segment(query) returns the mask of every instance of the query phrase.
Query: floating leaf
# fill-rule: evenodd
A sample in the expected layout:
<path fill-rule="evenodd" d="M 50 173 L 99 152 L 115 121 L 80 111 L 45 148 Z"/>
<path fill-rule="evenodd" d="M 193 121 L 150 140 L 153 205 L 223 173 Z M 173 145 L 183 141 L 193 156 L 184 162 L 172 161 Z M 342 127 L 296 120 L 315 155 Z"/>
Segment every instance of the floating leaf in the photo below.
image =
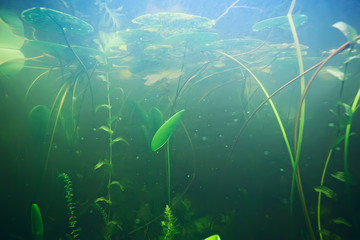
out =
<path fill-rule="evenodd" d="M 95 108 L 95 112 L 96 112 L 101 108 L 105 108 L 110 109 L 113 107 L 107 104 L 101 104 L 103 105 L 99 105 Z"/>
<path fill-rule="evenodd" d="M 254 31 L 258 31 L 267 28 L 271 28 L 276 27 L 284 29 L 290 29 L 289 21 L 287 16 L 280 16 L 278 17 L 266 19 L 257 23 L 253 25 L 252 30 Z M 295 27 L 301 26 L 306 23 L 307 19 L 307 16 L 305 15 L 292 15 L 292 17 Z"/>
<path fill-rule="evenodd" d="M 336 224 L 340 224 L 344 225 L 348 227 L 352 227 L 352 226 L 346 219 L 342 217 L 337 217 L 339 218 L 333 219 L 330 221 Z"/>
<path fill-rule="evenodd" d="M 76 17 L 62 12 L 47 8 L 41 7 L 35 7 L 22 11 L 21 16 L 23 19 L 34 27 L 43 29 L 47 31 L 56 32 L 60 32 L 62 31 L 59 25 L 64 28 L 69 32 L 83 34 L 87 34 L 93 32 L 93 27 L 86 22 Z"/>
<path fill-rule="evenodd" d="M 95 165 L 94 170 L 96 170 L 105 165 L 109 165 L 109 162 L 104 160 L 102 161 L 100 161 Z"/>
<path fill-rule="evenodd" d="M 99 130 L 103 130 L 109 133 L 109 134 L 113 134 L 114 133 L 113 130 L 112 130 L 108 127 L 103 125 L 103 126 L 100 127 Z"/>
<path fill-rule="evenodd" d="M 158 129 L 153 138 L 151 143 L 151 147 L 153 151 L 155 151 L 159 149 L 169 140 L 175 129 L 182 117 L 185 111 L 185 109 L 182 110 L 176 113 L 170 118 Z"/>
<path fill-rule="evenodd" d="M 128 145 L 130 144 L 125 140 L 125 139 L 121 137 L 118 137 L 114 139 L 110 142 L 110 146 L 112 146 L 114 143 L 119 142 L 123 142 Z"/>
<path fill-rule="evenodd" d="M 112 202 L 104 197 L 99 197 L 101 198 L 97 198 L 95 201 L 95 203 L 102 202 L 104 202 L 109 205 L 112 205 Z"/>
<path fill-rule="evenodd" d="M 209 237 L 208 237 L 205 239 L 203 240 L 221 240 L 219 235 L 218 234 L 214 234 L 216 235 L 213 235 Z"/>
<path fill-rule="evenodd" d="M 108 184 L 107 188 L 109 189 L 112 185 L 118 186 L 121 190 L 122 191 L 126 190 L 125 189 L 124 186 L 119 183 L 121 182 L 116 181 L 112 181 L 112 182 Z"/>
<path fill-rule="evenodd" d="M 313 189 L 317 192 L 322 193 L 329 198 L 334 198 L 336 197 L 336 193 L 331 189 L 323 185 L 321 186 L 316 187 Z"/>
<path fill-rule="evenodd" d="M 332 25 L 335 29 L 336 28 L 343 33 L 343 34 L 347 39 L 349 42 L 354 43 L 355 40 L 357 36 L 358 35 L 356 29 L 351 26 L 345 23 L 345 22 L 340 21 Z"/>
<path fill-rule="evenodd" d="M 145 81 L 146 80 L 144 84 L 148 86 L 150 86 L 154 84 L 159 81 L 163 80 L 165 78 L 170 80 L 173 79 L 178 79 L 184 72 L 181 71 L 176 69 L 168 69 L 170 70 L 166 70 L 159 73 L 154 74 L 150 74 L 144 77 Z"/>

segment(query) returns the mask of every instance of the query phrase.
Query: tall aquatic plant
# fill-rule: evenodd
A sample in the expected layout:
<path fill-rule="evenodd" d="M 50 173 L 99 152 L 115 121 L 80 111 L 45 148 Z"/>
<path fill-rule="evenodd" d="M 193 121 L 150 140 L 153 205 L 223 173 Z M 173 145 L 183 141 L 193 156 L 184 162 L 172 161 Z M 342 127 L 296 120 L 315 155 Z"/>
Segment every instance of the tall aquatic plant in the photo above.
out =
<path fill-rule="evenodd" d="M 100 197 L 95 200 L 95 203 L 102 209 L 100 210 L 107 213 L 101 215 L 105 216 L 105 239 L 110 239 L 113 234 L 115 229 L 122 229 L 120 224 L 116 220 L 112 219 L 112 215 L 111 211 L 112 201 L 111 189 L 116 186 L 123 190 L 123 186 L 121 185 L 119 181 L 113 180 L 113 145 L 119 142 L 125 143 L 128 146 L 128 142 L 122 137 L 114 137 L 114 123 L 119 120 L 119 115 L 113 114 L 111 100 L 114 93 L 120 92 L 120 96 L 124 96 L 124 91 L 120 88 L 115 88 L 111 86 L 109 75 L 109 71 L 104 71 L 102 75 L 99 76 L 102 81 L 106 83 L 106 103 L 97 106 L 94 112 L 98 112 L 100 109 L 104 109 L 108 112 L 106 113 L 107 119 L 106 124 L 99 127 L 98 130 L 106 132 L 108 135 L 108 157 L 104 160 L 99 161 L 93 169 L 96 170 L 105 166 L 107 167 L 108 180 L 107 181 L 107 192 L 105 196 Z M 103 63 L 106 69 L 109 69 L 109 64 L 105 56 L 102 63 Z M 105 210 L 98 204 L 105 204 Z"/>
<path fill-rule="evenodd" d="M 153 138 L 151 143 L 151 147 L 153 151 L 157 151 L 159 149 L 164 145 L 167 144 L 167 194 L 168 204 L 170 204 L 171 198 L 171 183 L 170 185 L 171 177 L 170 156 L 169 141 L 173 133 L 181 119 L 185 111 L 185 109 L 182 110 L 176 113 L 171 117 L 158 129 Z"/>
<path fill-rule="evenodd" d="M 72 186 L 72 182 L 69 176 L 65 173 L 58 174 L 58 178 L 61 179 L 64 185 L 65 195 L 66 202 L 68 211 L 68 221 L 70 230 L 70 234 L 73 240 L 79 240 L 80 238 L 80 230 L 78 226 L 77 227 L 78 223 L 77 218 L 75 210 L 76 209 L 74 199 L 73 189 Z"/>

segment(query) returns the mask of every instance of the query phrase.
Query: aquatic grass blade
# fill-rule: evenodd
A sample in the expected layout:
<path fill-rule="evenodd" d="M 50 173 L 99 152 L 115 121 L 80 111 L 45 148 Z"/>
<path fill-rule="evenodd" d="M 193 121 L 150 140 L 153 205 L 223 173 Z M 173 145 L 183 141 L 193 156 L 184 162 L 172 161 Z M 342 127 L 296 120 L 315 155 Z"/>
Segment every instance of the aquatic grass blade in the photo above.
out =
<path fill-rule="evenodd" d="M 182 117 L 185 111 L 185 109 L 182 110 L 176 113 L 170 118 L 158 129 L 153 138 L 151 143 L 151 147 L 153 151 L 157 151 L 159 149 L 169 140 Z"/>
<path fill-rule="evenodd" d="M 32 235 L 34 240 L 42 240 L 43 238 L 44 233 L 43 224 L 41 213 L 39 208 L 37 204 L 32 204 L 31 213 L 31 225 Z"/>

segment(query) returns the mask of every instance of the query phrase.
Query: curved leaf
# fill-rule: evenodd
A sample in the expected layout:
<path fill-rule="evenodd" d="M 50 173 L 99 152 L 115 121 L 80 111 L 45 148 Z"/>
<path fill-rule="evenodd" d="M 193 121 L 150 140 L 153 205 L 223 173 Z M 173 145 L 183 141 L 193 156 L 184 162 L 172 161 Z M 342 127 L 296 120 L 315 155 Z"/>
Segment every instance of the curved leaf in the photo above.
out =
<path fill-rule="evenodd" d="M 128 145 L 130 144 L 125 140 L 125 139 L 121 137 L 118 137 L 114 139 L 110 142 L 110 146 L 112 146 L 114 143 L 119 142 L 123 142 Z"/>
<path fill-rule="evenodd" d="M 169 140 L 173 133 L 176 127 L 185 111 L 185 109 L 182 110 L 176 113 L 170 118 L 158 129 L 153 138 L 151 143 L 151 147 L 153 151 L 155 151 L 159 149 Z"/>
<path fill-rule="evenodd" d="M 335 29 L 336 28 L 343 33 L 343 34 L 347 39 L 349 41 L 353 44 L 357 36 L 357 31 L 351 26 L 345 23 L 346 22 L 339 21 L 332 25 Z"/>

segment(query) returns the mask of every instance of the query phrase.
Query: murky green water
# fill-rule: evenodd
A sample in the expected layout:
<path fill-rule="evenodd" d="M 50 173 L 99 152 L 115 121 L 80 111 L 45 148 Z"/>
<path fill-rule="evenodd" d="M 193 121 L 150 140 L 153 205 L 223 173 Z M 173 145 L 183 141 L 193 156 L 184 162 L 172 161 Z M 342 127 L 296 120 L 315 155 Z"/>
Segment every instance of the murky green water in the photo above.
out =
<path fill-rule="evenodd" d="M 359 145 L 360 67 L 358 41 L 359 19 L 356 13 L 360 6 L 356 1 L 307 2 L 298 0 L 291 11 L 291 1 L 268 3 L 247 1 L 221 2 L 157 1 L 121 2 L 107 1 L 61 1 L 52 3 L 16 1 L 0 5 L 0 90 L 1 216 L 0 239 L 206 239 L 295 239 L 359 239 L 359 227 Z"/>

